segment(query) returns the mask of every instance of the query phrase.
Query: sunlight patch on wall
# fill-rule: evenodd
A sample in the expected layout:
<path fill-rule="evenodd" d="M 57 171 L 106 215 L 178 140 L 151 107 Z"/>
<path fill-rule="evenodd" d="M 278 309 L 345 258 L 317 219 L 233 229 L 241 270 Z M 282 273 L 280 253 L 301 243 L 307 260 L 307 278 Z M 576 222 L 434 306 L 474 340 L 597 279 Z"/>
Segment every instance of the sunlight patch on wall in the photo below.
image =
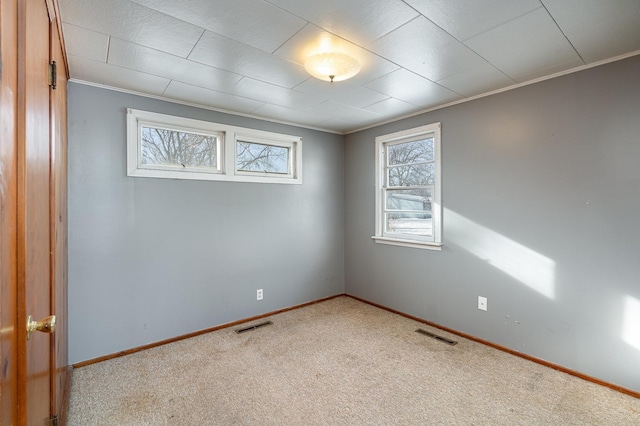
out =
<path fill-rule="evenodd" d="M 478 224 L 463 216 L 445 208 L 445 238 L 473 254 L 484 261 L 541 294 L 551 299 L 555 299 L 555 262 L 551 259 L 490 229 Z"/>
<path fill-rule="evenodd" d="M 624 341 L 636 349 L 640 350 L 640 300 L 637 299 L 631 296 L 625 296 L 623 331 L 622 337 Z"/>

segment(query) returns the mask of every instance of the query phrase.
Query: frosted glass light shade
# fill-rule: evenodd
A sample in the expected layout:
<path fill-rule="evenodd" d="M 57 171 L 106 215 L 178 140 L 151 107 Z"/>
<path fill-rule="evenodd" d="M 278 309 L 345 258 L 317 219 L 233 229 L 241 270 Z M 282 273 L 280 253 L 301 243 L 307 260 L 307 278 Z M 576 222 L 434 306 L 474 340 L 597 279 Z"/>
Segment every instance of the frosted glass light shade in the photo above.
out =
<path fill-rule="evenodd" d="M 305 62 L 304 66 L 307 72 L 314 77 L 326 81 L 340 81 L 345 80 L 354 76 L 360 71 L 360 63 L 354 58 L 342 53 L 331 52 L 329 53 L 321 53 L 310 56 Z"/>

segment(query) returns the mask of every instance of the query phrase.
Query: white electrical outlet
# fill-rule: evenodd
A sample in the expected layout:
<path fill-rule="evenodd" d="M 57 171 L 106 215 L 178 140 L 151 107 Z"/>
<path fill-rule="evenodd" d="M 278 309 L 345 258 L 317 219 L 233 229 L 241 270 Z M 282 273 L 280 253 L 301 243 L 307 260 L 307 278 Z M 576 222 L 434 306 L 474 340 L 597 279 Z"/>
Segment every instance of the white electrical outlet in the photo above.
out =
<path fill-rule="evenodd" d="M 258 289 L 257 292 L 257 300 L 262 300 L 263 298 L 263 289 Z"/>
<path fill-rule="evenodd" d="M 481 310 L 487 311 L 487 298 L 485 297 L 479 296 L 478 299 L 478 309 Z"/>

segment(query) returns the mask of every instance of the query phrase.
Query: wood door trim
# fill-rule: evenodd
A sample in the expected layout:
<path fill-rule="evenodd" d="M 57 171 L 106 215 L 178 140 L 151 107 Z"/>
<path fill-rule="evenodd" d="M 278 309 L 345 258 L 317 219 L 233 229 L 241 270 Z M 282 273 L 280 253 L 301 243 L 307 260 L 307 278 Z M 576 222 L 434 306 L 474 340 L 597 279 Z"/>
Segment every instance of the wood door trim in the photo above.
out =
<path fill-rule="evenodd" d="M 58 420 L 59 424 L 63 426 L 67 424 L 68 415 L 70 398 L 72 379 L 73 371 L 73 367 L 69 365 L 64 368 L 64 384 L 62 398 L 63 403 L 58 413 Z"/>
<path fill-rule="evenodd" d="M 49 310 L 51 315 L 56 315 L 57 328 L 60 320 L 55 309 L 56 285 L 56 260 L 57 256 L 56 243 L 56 226 L 57 222 L 55 217 L 57 212 L 56 207 L 56 169 L 57 157 L 55 127 L 54 121 L 56 114 L 54 110 L 55 99 L 56 95 L 50 84 L 49 89 L 49 209 Z M 49 405 L 50 409 L 49 417 L 51 418 L 57 414 L 56 375 L 56 339 L 54 334 L 49 336 L 49 359 L 50 391 L 49 393 L 50 401 Z M 51 64 L 54 57 L 55 20 L 56 18 L 55 11 L 52 0 L 46 0 L 47 9 L 49 16 L 49 64 Z M 58 84 L 56 82 L 50 81 L 50 83 Z"/>
<path fill-rule="evenodd" d="M 60 17 L 59 4 L 58 0 L 43 0 L 46 2 L 47 10 L 49 14 L 50 22 L 57 27 L 59 36 L 59 41 L 61 46 L 63 59 L 64 63 L 64 70 L 66 79 L 67 81 L 70 77 L 68 69 L 68 60 L 66 52 L 66 47 L 64 42 L 62 21 Z"/>
<path fill-rule="evenodd" d="M 56 332 L 51 336 L 50 343 L 51 357 L 50 361 L 51 379 L 51 416 L 58 415 L 59 423 L 64 424 L 61 413 L 66 412 L 68 405 L 68 394 L 65 388 L 68 383 L 68 357 L 67 338 L 68 334 L 67 297 L 67 216 L 66 208 L 67 202 L 67 90 L 67 72 L 62 47 L 59 22 L 59 14 L 55 14 L 56 20 L 50 24 L 50 61 L 57 61 L 56 89 L 49 89 L 50 115 L 50 173 L 49 177 L 50 193 L 50 245 L 51 249 L 50 266 L 50 310 L 57 318 Z"/>
<path fill-rule="evenodd" d="M 59 5 L 59 0 L 51 0 L 53 4 L 54 13 L 55 19 L 55 24 L 58 30 L 59 39 L 64 65 L 63 69 L 64 69 L 65 80 L 69 80 L 70 78 L 67 54 L 63 31 L 62 21 L 60 16 Z"/>
<path fill-rule="evenodd" d="M 54 21 L 56 17 L 54 4 L 53 1 L 54 0 L 44 0 L 46 5 L 47 11 L 49 15 L 49 21 L 52 22 Z"/>

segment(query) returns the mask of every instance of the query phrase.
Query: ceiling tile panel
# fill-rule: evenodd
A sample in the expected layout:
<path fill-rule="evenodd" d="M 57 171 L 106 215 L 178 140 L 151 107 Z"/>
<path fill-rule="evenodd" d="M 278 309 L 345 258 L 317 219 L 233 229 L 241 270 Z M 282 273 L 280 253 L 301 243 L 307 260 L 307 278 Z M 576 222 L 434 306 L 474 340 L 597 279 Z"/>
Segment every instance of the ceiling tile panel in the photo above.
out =
<path fill-rule="evenodd" d="M 542 6 L 539 0 L 485 0 L 481 1 L 475 0 L 404 0 L 409 4 L 417 9 L 420 13 L 453 36 L 461 41 L 486 31 L 536 9 Z"/>
<path fill-rule="evenodd" d="M 369 105 L 379 102 L 388 98 L 388 96 L 379 92 L 360 86 L 346 86 L 341 90 L 337 90 L 334 95 L 329 98 L 333 101 L 346 105 L 358 108 L 362 108 Z"/>
<path fill-rule="evenodd" d="M 590 63 L 626 53 L 640 50 L 640 1 L 636 0 L 543 0 L 546 6 L 560 27 L 586 62 Z"/>
<path fill-rule="evenodd" d="M 187 0 L 179 1 L 153 0 L 133 0 L 135 2 L 190 23 L 268 52 L 274 51 L 308 22 L 290 13 L 263 0 Z"/>
<path fill-rule="evenodd" d="M 316 53 L 331 52 L 345 53 L 359 61 L 361 68 L 360 73 L 348 81 L 353 84 L 363 84 L 400 68 L 391 62 L 342 38 L 334 35 L 312 24 L 308 24 L 300 31 L 279 48 L 275 53 L 278 57 L 303 65 L 308 57 Z"/>
<path fill-rule="evenodd" d="M 245 77 L 229 90 L 229 93 L 263 102 L 282 106 L 294 109 L 307 109 L 319 104 L 325 100 L 321 97 L 317 97 L 312 94 L 304 93 Z"/>
<path fill-rule="evenodd" d="M 289 0 L 269 0 L 269 2 L 289 11 L 306 20 L 313 23 L 327 31 L 345 38 L 358 45 L 363 46 L 369 43 L 418 16 L 417 12 L 401 0 L 354 0 L 350 1 L 338 0 L 311 1 Z"/>
<path fill-rule="evenodd" d="M 438 84 L 450 90 L 466 97 L 474 96 L 479 94 L 488 92 L 515 84 L 516 82 L 488 63 L 484 63 L 476 67 L 437 81 Z"/>
<path fill-rule="evenodd" d="M 71 78 L 229 111 L 327 130 L 347 132 L 419 111 L 568 71 L 581 69 L 584 65 L 640 52 L 640 0 L 324 0 L 59 0 Z M 304 69 L 305 60 L 313 54 L 335 50 L 355 57 L 361 65 L 361 71 L 348 81 L 329 83 L 310 77 Z"/>
<path fill-rule="evenodd" d="M 301 65 L 287 61 L 271 54 L 236 41 L 228 39 L 217 34 L 207 31 L 203 36 L 189 56 L 190 60 L 202 63 L 283 87 L 292 88 L 310 77 Z"/>
<path fill-rule="evenodd" d="M 631 52 L 640 51 L 640 12 L 636 12 L 621 16 L 613 20 L 602 21 L 592 26 L 588 30 L 577 32 L 572 34 L 568 34 L 569 39 L 587 63 L 592 63 Z"/>
<path fill-rule="evenodd" d="M 243 77 L 239 75 L 205 65 L 163 52 L 121 40 L 116 38 L 111 40 L 108 63 L 167 78 L 214 90 L 223 90 L 237 83 Z"/>
<path fill-rule="evenodd" d="M 317 126 L 323 121 L 328 119 L 328 116 L 320 114 L 307 112 L 271 104 L 265 104 L 254 111 L 253 114 L 264 117 L 291 123 L 298 123 L 312 127 Z"/>
<path fill-rule="evenodd" d="M 327 100 L 332 100 L 347 105 L 359 108 L 375 103 L 388 98 L 388 96 L 364 87 L 350 83 L 351 81 L 346 81 L 333 83 L 312 78 L 295 87 L 296 91 L 312 94 L 318 99 Z"/>
<path fill-rule="evenodd" d="M 575 33 L 584 29 L 584 26 L 594 25 L 604 21 L 616 20 L 625 15 L 633 14 L 640 11 L 640 1 L 636 0 L 541 0 L 562 29 L 567 33 Z"/>
<path fill-rule="evenodd" d="M 335 132 L 343 133 L 354 129 L 358 127 L 358 122 L 352 122 L 346 121 L 336 118 L 329 118 L 329 119 L 319 122 L 318 125 L 321 128 L 329 130 Z"/>
<path fill-rule="evenodd" d="M 532 12 L 470 39 L 464 43 L 486 59 L 496 67 L 515 80 L 521 81 L 531 75 L 551 69 L 575 67 L 583 64 L 580 58 L 545 9 L 543 8 Z"/>
<path fill-rule="evenodd" d="M 395 98 L 389 98 L 385 100 L 366 107 L 365 109 L 382 115 L 386 117 L 395 117 L 411 113 L 419 109 L 414 105 L 408 103 Z"/>
<path fill-rule="evenodd" d="M 107 62 L 107 53 L 109 45 L 109 36 L 105 34 L 93 31 L 70 24 L 63 24 L 63 32 L 65 39 L 67 51 L 68 54 L 78 56 L 97 61 Z"/>
<path fill-rule="evenodd" d="M 68 55 L 69 66 L 73 73 L 73 78 L 75 79 L 133 91 L 155 95 L 161 95 L 169 83 L 169 79 L 151 75 L 123 68 L 73 55 Z"/>
<path fill-rule="evenodd" d="M 62 18 L 63 22 L 86 28 L 157 49 L 183 57 L 187 56 L 202 34 L 204 30 L 196 26 L 147 8 L 127 0 L 111 0 L 107 1 L 99 0 L 59 0 L 60 6 L 63 11 Z"/>
<path fill-rule="evenodd" d="M 368 46 L 367 48 L 376 53 L 391 60 L 396 64 L 431 80 L 436 81 L 482 65 L 485 61 L 470 49 L 424 17 L 419 17 L 390 33 Z"/>
<path fill-rule="evenodd" d="M 461 96 L 431 81 L 406 70 L 402 69 L 387 75 L 365 85 L 372 89 L 419 107 L 430 107 L 438 104 L 442 104 L 460 99 Z"/>
<path fill-rule="evenodd" d="M 179 82 L 172 81 L 164 92 L 164 96 L 174 99 L 208 106 L 231 112 L 251 113 L 264 104 L 261 102 L 240 97 Z"/>
<path fill-rule="evenodd" d="M 566 72 L 568 70 L 583 66 L 584 62 L 580 59 L 575 59 L 568 62 L 561 63 L 542 69 L 538 69 L 531 72 L 521 74 L 516 81 L 519 83 L 522 83 L 546 77 L 553 74 Z"/>
<path fill-rule="evenodd" d="M 307 111 L 311 113 L 340 119 L 346 121 L 369 123 L 380 120 L 381 116 L 374 112 L 352 107 L 331 101 L 327 101 Z"/>

